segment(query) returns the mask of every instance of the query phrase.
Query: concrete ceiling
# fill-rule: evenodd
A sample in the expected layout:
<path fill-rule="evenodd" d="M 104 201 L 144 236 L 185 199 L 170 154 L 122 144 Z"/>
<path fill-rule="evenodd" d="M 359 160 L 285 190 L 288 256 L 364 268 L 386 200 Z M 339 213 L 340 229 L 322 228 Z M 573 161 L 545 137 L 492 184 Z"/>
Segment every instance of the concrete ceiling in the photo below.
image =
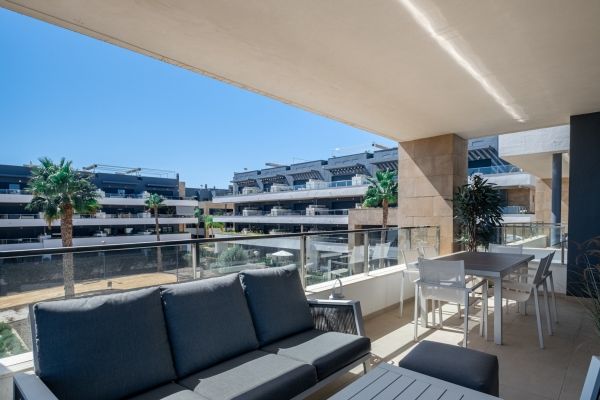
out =
<path fill-rule="evenodd" d="M 455 132 L 466 138 L 552 126 L 569 123 L 569 115 L 600 111 L 600 0 L 549 1 L 545 0 L 328 0 L 230 0 L 226 1 L 192 0 L 0 0 L 1 6 L 159 59 L 210 76 L 399 141 Z"/>

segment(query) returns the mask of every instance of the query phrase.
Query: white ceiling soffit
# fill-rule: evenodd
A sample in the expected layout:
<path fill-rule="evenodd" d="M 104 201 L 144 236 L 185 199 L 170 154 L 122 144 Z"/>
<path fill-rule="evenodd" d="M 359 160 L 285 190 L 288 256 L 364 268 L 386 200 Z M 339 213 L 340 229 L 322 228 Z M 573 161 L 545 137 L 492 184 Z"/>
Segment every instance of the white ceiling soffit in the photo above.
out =
<path fill-rule="evenodd" d="M 455 132 L 466 138 L 552 126 L 569 123 L 569 115 L 600 111 L 600 0 L 549 1 L 545 0 L 376 0 L 372 1 L 356 0 L 231 0 L 227 1 L 187 0 L 174 1 L 164 0 L 0 0 L 2 6 L 239 86 L 379 134 L 401 141 Z"/>
<path fill-rule="evenodd" d="M 553 154 L 558 153 L 562 153 L 562 177 L 569 177 L 569 157 L 568 153 L 570 148 L 570 125 L 564 125 L 555 127 L 502 135 L 498 136 L 498 150 L 499 156 L 505 160 L 542 179 L 548 179 L 552 177 L 552 170 Z"/>

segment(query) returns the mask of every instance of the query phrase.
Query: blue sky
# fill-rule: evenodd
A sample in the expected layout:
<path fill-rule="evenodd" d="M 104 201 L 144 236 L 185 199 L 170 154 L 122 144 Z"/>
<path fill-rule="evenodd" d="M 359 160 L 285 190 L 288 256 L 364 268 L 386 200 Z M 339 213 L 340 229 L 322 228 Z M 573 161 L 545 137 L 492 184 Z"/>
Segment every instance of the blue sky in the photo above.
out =
<path fill-rule="evenodd" d="M 275 101 L 270 99 L 49 24 L 5 10 L 0 8 L 0 164 L 25 164 L 44 155 L 56 159 L 64 156 L 80 167 L 94 163 L 175 170 L 189 186 L 204 185 L 223 187 L 229 183 L 234 171 L 263 168 L 265 162 L 289 163 L 315 159 L 325 159 L 334 154 L 334 149 L 341 148 L 347 153 L 366 149 L 373 141 L 390 146 L 397 144 L 380 137 Z"/>

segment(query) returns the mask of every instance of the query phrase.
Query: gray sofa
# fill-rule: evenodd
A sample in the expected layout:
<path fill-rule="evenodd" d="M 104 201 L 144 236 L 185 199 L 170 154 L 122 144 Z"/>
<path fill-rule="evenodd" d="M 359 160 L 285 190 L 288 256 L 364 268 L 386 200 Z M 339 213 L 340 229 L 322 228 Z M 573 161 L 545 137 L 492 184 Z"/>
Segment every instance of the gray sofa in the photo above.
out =
<path fill-rule="evenodd" d="M 359 303 L 350 301 L 312 301 L 305 298 L 297 269 L 288 267 L 246 271 L 217 278 L 107 295 L 40 303 L 32 306 L 31 311 L 35 374 L 21 374 L 14 377 L 15 399 L 22 400 L 100 400 L 124 399 L 147 400 L 276 399 L 303 398 L 355 366 L 367 362 L 370 354 L 370 340 L 362 335 L 362 320 Z"/>

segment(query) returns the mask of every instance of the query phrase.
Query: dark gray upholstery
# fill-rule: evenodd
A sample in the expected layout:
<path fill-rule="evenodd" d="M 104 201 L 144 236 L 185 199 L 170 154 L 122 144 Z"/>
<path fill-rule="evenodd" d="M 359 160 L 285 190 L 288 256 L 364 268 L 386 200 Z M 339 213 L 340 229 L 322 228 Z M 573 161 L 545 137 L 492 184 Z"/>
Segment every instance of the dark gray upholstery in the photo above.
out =
<path fill-rule="evenodd" d="M 178 376 L 183 377 L 244 353 L 258 348 L 258 343 L 244 293 L 237 275 L 231 275 L 207 280 L 164 286 L 161 291 L 166 321 L 176 369 Z"/>
<path fill-rule="evenodd" d="M 301 283 L 297 267 L 278 267 L 272 268 L 241 271 L 240 278 L 248 303 L 260 345 L 264 346 L 275 341 L 300 332 L 314 328 L 312 317 Z"/>
<path fill-rule="evenodd" d="M 309 330 L 265 346 L 262 350 L 280 355 L 313 365 L 317 371 L 317 375 L 319 380 L 323 379 L 332 374 L 341 368 L 369 353 L 371 345 L 369 338 L 337 332 L 325 332 L 317 330 Z"/>
<path fill-rule="evenodd" d="M 128 400 L 205 400 L 207 399 L 190 390 L 174 383 L 170 383 L 131 398 Z"/>
<path fill-rule="evenodd" d="M 260 351 L 253 351 L 193 375 L 180 381 L 181 385 L 192 389 L 197 393 L 211 400 L 218 400 L 241 399 L 247 400 L 270 399 L 290 399 L 317 383 L 316 372 L 312 366 L 284 357 Z"/>
<path fill-rule="evenodd" d="M 125 398 L 169 382 L 176 378 L 164 320 L 159 288 L 151 288 L 131 292 L 52 302 L 37 303 L 33 308 L 36 335 L 33 342 L 36 347 L 36 373 L 57 397 L 63 400 L 99 399 L 108 400 Z"/>
<path fill-rule="evenodd" d="M 399 366 L 462 386 L 495 396 L 499 395 L 499 368 L 497 356 L 474 350 L 442 343 L 427 341 L 422 341 L 407 355 L 399 362 Z"/>

